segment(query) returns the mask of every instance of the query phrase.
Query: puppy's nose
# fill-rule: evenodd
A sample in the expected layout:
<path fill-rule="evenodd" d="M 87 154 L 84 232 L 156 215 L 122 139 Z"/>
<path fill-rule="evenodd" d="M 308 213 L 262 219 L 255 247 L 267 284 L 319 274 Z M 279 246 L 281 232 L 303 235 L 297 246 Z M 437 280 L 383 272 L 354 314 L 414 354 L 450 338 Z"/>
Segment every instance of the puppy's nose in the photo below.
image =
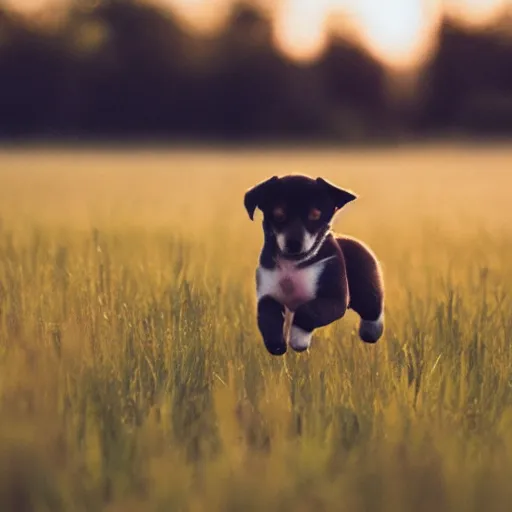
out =
<path fill-rule="evenodd" d="M 300 252 L 302 247 L 302 243 L 300 240 L 294 239 L 288 239 L 286 245 L 287 252 L 291 254 L 296 254 Z"/>

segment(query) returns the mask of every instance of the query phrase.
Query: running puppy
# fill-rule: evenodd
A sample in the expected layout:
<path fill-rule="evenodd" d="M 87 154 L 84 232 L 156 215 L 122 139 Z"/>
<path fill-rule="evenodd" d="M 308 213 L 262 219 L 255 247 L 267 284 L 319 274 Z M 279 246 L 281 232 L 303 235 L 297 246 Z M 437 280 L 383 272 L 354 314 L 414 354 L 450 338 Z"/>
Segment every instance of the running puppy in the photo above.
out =
<path fill-rule="evenodd" d="M 348 203 L 356 199 L 355 195 L 321 178 L 314 179 L 301 175 L 290 175 L 279 178 L 275 176 L 246 191 L 244 205 L 252 221 L 257 207 L 263 212 L 264 243 L 256 273 L 257 303 L 257 322 L 265 345 L 269 353 L 276 356 L 286 354 L 287 344 L 284 334 L 284 321 L 285 307 L 292 315 L 289 344 L 297 352 L 305 351 L 310 347 L 313 331 L 343 317 L 348 307 L 360 316 L 359 336 L 365 343 L 376 343 L 382 335 L 384 328 L 384 291 L 382 273 L 376 257 L 362 242 L 345 236 L 336 236 L 331 230 L 330 224 L 335 214 Z"/>

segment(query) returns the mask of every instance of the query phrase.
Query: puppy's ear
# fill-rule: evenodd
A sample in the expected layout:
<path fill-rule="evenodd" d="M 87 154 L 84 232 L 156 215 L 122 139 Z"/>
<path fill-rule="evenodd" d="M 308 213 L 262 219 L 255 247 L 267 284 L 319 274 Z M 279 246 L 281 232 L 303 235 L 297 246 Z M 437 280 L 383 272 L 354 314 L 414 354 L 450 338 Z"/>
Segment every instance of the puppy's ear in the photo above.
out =
<path fill-rule="evenodd" d="M 244 198 L 244 205 L 248 213 L 250 219 L 253 220 L 254 218 L 254 213 L 257 207 L 260 207 L 266 195 L 269 191 L 271 187 L 277 183 L 279 179 L 277 176 L 273 176 L 273 177 L 269 179 L 258 184 L 246 192 Z"/>
<path fill-rule="evenodd" d="M 348 203 L 356 199 L 357 199 L 357 195 L 348 190 L 343 189 L 335 185 L 324 179 L 319 177 L 315 181 L 326 190 L 335 204 L 336 210 L 340 209 Z"/>

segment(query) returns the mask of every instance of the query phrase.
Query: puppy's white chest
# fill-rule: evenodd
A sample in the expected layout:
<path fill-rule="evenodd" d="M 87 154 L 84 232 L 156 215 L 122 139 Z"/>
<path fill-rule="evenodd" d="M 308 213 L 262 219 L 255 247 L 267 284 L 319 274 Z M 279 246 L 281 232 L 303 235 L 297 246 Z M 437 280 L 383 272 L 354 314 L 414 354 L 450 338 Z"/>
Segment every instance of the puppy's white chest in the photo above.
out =
<path fill-rule="evenodd" d="M 302 304 L 307 302 L 315 298 L 317 290 L 319 277 L 321 276 L 327 260 L 323 260 L 303 268 L 299 268 L 292 262 L 280 261 L 274 269 L 267 269 L 260 266 L 257 271 L 258 282 L 257 293 L 258 300 L 265 296 L 270 296 L 293 311 Z"/>

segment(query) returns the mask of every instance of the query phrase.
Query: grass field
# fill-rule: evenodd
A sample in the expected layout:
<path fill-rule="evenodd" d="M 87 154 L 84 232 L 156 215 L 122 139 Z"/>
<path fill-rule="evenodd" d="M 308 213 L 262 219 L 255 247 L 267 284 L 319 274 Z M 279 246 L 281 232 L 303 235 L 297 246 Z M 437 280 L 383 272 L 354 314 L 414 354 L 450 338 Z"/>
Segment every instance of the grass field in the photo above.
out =
<path fill-rule="evenodd" d="M 234 152 L 208 151 L 142 152 L 0 151 L 0 511 L 20 511 L 309 511 L 509 511 L 512 504 L 512 150 L 504 147 L 430 147 L 391 150 Z M 310 353 L 273 358 L 264 350 L 255 322 L 254 271 L 261 243 L 260 213 L 252 224 L 243 208 L 243 191 L 266 176 L 293 172 L 322 175 L 360 195 L 337 219 L 335 229 L 365 240 L 382 260 L 387 291 L 386 334 L 376 346 L 365 346 L 357 337 L 357 317 L 351 311 L 338 323 L 317 332 Z"/>

